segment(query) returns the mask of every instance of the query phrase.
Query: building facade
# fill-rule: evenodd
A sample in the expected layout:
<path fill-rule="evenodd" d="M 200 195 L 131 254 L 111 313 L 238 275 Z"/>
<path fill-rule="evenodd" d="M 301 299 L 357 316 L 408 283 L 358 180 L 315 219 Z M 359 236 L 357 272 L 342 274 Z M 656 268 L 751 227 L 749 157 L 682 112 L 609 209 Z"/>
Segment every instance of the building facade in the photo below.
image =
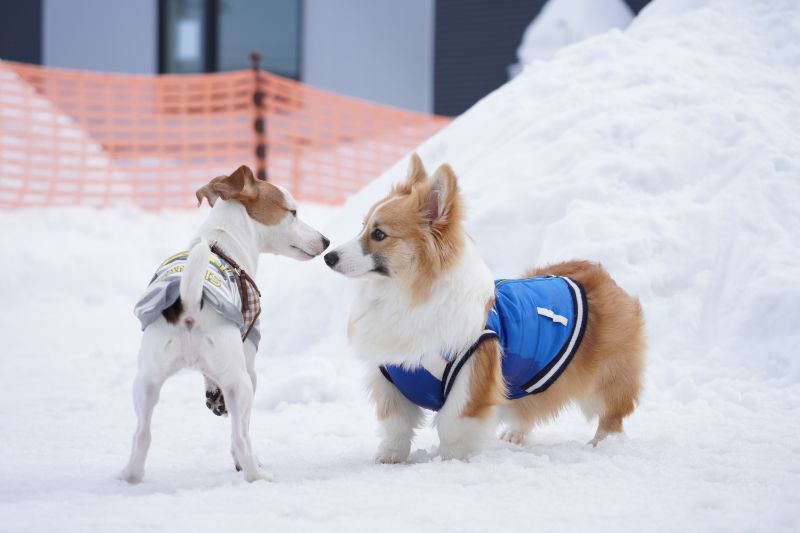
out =
<path fill-rule="evenodd" d="M 516 62 L 516 51 L 526 27 L 540 11 L 547 0 L 65 0 L 0 0 L 0 58 L 65 68 L 148 74 L 222 71 L 249 68 L 249 52 L 261 51 L 263 68 L 324 89 L 401 108 L 455 116 L 508 80 L 508 66 Z M 637 12 L 646 1 L 631 0 L 632 9 Z"/>

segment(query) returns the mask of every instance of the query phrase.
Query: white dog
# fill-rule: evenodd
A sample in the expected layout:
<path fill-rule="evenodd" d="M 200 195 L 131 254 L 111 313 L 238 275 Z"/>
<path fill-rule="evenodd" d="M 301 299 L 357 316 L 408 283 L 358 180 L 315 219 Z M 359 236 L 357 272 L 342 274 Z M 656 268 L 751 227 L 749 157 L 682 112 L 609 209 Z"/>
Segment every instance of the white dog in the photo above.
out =
<path fill-rule="evenodd" d="M 197 191 L 198 206 L 205 197 L 213 208 L 208 218 L 192 241 L 190 251 L 177 254 L 162 264 L 136 309 L 144 329 L 134 387 L 134 404 L 138 419 L 130 459 L 119 477 L 132 483 L 141 481 L 144 475 L 144 466 L 151 439 L 150 427 L 152 414 L 164 381 L 182 368 L 196 368 L 205 375 L 207 404 L 219 416 L 229 410 L 232 426 L 232 453 L 237 470 L 242 469 L 247 482 L 272 478 L 261 466 L 253 453 L 249 436 L 249 421 L 256 380 L 254 361 L 259 338 L 257 324 L 260 307 L 254 278 L 260 253 L 271 253 L 303 260 L 311 259 L 324 251 L 329 243 L 327 238 L 297 218 L 296 203 L 288 191 L 276 185 L 255 179 L 250 169 L 243 165 L 229 176 L 219 176 Z"/>

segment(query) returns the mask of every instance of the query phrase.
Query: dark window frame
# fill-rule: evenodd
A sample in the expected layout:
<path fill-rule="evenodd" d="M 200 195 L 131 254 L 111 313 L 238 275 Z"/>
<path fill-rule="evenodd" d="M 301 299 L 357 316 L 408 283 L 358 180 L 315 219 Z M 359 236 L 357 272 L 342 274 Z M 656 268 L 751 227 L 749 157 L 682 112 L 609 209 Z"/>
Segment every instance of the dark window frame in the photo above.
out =
<path fill-rule="evenodd" d="M 4 15 L 0 20 L 0 59 L 31 64 L 42 64 L 44 57 L 44 0 L 27 0 L 23 2 L 16 0 L 0 0 L 0 14 Z"/>
<path fill-rule="evenodd" d="M 218 72 L 219 64 L 218 52 L 219 38 L 218 32 L 219 14 L 219 0 L 204 0 L 203 6 L 204 14 L 204 27 L 203 72 Z M 166 70 L 167 62 L 168 2 L 171 0 L 158 0 L 158 34 L 157 38 L 158 54 L 158 73 L 163 74 L 174 74 Z M 294 79 L 299 81 L 303 79 L 303 59 L 304 26 L 303 22 L 305 10 L 304 0 L 296 0 L 298 5 L 297 28 L 297 77 L 290 76 L 290 79 Z M 264 50 L 259 50 L 263 57 Z"/>

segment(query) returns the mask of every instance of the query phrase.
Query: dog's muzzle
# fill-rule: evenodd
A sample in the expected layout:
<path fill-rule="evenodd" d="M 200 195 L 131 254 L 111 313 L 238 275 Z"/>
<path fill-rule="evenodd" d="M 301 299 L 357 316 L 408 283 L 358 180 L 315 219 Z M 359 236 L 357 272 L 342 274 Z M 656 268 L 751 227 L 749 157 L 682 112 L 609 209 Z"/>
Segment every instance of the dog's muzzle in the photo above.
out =
<path fill-rule="evenodd" d="M 339 261 L 339 254 L 335 251 L 325 254 L 324 259 L 325 263 L 332 269 Z"/>

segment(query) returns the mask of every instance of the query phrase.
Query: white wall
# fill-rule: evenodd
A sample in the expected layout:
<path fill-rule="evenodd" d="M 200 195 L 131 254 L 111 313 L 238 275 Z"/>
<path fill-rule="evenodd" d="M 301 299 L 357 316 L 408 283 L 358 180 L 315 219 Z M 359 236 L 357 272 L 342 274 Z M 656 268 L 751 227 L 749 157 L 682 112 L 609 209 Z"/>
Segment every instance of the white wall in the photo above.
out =
<path fill-rule="evenodd" d="M 306 0 L 304 4 L 304 19 L 301 74 L 304 82 L 318 87 L 385 104 L 431 113 L 433 105 L 433 61 L 435 0 Z"/>
<path fill-rule="evenodd" d="M 321 88 L 389 105 L 431 113 L 433 105 L 433 64 L 435 0 L 305 0 L 303 10 L 301 74 L 302 81 Z M 44 0 L 43 63 L 48 66 L 116 72 L 157 73 L 158 17 L 157 0 Z"/>
<path fill-rule="evenodd" d="M 157 59 L 158 27 L 157 0 L 43 0 L 43 64 L 47 66 L 117 72 L 144 73 L 156 73 L 158 66 Z"/>

